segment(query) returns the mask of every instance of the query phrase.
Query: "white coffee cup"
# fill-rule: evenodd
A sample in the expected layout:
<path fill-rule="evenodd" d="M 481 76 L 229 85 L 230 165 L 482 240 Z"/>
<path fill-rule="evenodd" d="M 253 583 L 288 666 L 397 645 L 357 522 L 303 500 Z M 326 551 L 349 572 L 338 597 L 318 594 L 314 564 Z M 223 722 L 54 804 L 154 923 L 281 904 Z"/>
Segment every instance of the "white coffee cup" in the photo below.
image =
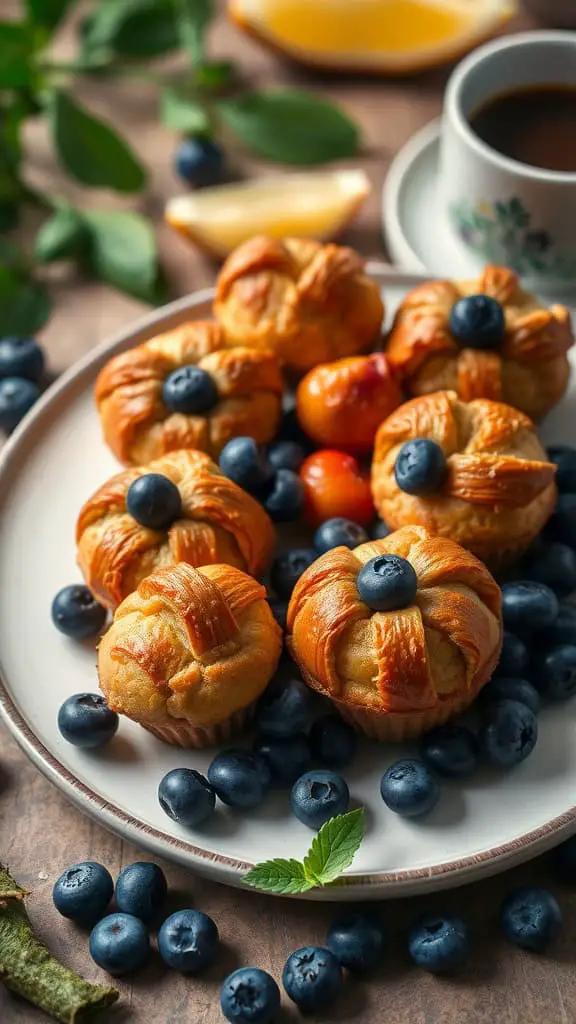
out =
<path fill-rule="evenodd" d="M 439 200 L 452 228 L 466 248 L 476 255 L 479 265 L 488 262 L 505 264 L 518 271 L 528 286 L 547 291 L 568 291 L 576 288 L 576 172 L 565 173 L 530 166 L 504 156 L 480 139 L 470 125 L 470 117 L 492 98 L 525 87 L 547 85 L 576 86 L 576 34 L 565 31 L 534 31 L 498 39 L 476 50 L 462 61 L 453 72 L 446 90 L 442 124 L 439 177 Z"/>

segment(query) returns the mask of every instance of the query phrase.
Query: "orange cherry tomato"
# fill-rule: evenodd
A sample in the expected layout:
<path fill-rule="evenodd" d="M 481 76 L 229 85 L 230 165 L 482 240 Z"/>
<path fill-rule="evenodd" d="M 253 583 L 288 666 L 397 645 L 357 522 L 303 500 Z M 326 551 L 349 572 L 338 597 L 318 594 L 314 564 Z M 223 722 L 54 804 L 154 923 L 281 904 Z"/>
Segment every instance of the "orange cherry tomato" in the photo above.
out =
<path fill-rule="evenodd" d="M 400 405 L 402 398 L 399 385 L 392 373 L 386 356 L 381 352 L 366 356 L 347 358 L 315 367 L 301 381 L 297 390 L 297 416 L 304 431 L 317 444 L 357 454 L 367 454 L 373 449 L 375 434 L 380 424 Z"/>
<path fill-rule="evenodd" d="M 369 473 L 360 467 L 356 459 L 347 453 L 335 450 L 322 450 L 314 453 L 305 460 L 300 471 L 300 476 L 305 488 L 306 497 L 305 514 L 307 520 L 314 528 L 332 517 L 341 517 L 349 519 L 362 526 L 368 525 L 375 518 L 375 512 L 370 485 Z"/>

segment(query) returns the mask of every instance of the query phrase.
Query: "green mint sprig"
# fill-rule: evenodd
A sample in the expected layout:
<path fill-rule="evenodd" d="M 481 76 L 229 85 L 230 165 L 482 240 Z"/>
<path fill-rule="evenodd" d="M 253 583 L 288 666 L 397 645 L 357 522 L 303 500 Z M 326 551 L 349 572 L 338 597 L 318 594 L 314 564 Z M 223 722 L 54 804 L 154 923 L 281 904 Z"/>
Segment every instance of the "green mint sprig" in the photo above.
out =
<path fill-rule="evenodd" d="M 260 891 L 283 895 L 293 895 L 334 883 L 352 863 L 364 838 L 365 826 L 365 809 L 362 807 L 331 819 L 322 826 L 303 860 L 277 858 L 262 862 L 254 866 L 243 879 L 244 883 Z"/>

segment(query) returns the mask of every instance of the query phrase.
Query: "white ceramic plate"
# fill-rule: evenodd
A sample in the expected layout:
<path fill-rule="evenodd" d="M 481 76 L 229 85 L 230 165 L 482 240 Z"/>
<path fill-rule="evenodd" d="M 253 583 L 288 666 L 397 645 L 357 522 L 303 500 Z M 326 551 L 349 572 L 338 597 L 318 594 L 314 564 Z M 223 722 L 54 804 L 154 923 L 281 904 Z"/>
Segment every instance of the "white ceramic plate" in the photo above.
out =
<path fill-rule="evenodd" d="M 238 884 L 251 863 L 273 856 L 303 856 L 313 834 L 289 815 L 287 793 L 272 795 L 259 812 L 240 816 L 220 806 L 213 825 L 201 831 L 188 832 L 166 818 L 155 797 L 163 773 L 179 765 L 206 771 L 211 754 L 178 750 L 161 743 L 132 723 L 123 720 L 118 735 L 104 751 L 88 753 L 69 746 L 60 736 L 56 724 L 59 705 L 73 692 L 97 690 L 94 647 L 71 643 L 54 629 L 49 616 L 52 597 L 62 585 L 80 579 L 75 563 L 74 528 L 78 510 L 88 495 L 119 467 L 102 442 L 92 394 L 97 372 L 108 357 L 191 316 L 208 316 L 211 292 L 204 291 L 159 310 L 94 352 L 55 384 L 22 424 L 3 452 L 0 470 L 0 709 L 10 730 L 37 767 L 85 812 L 142 848 L 174 860 L 225 883 Z M 466 785 L 445 785 L 439 805 L 423 824 L 404 821 L 385 809 L 378 792 L 381 773 L 403 750 L 366 743 L 352 768 L 346 773 L 354 800 L 368 806 L 368 834 L 350 873 L 347 887 L 313 892 L 311 899 L 363 899 L 399 896 L 418 891 L 451 886 L 501 870 L 536 854 L 567 836 L 576 826 L 576 702 L 542 711 L 540 741 L 531 759 L 509 775 L 480 774 Z M 398 274 L 374 265 L 371 270 L 382 285 L 390 315 L 403 294 L 422 279 L 416 275 Z M 575 388 L 550 421 L 548 437 L 566 439 L 572 437 L 576 399 Z"/>

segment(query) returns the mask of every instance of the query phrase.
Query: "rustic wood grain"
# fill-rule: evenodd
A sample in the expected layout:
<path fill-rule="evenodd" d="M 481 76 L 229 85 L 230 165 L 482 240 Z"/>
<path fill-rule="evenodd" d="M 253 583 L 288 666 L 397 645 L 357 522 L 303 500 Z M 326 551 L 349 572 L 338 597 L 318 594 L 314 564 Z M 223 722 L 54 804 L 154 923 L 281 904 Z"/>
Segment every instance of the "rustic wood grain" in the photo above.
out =
<path fill-rule="evenodd" d="M 563 937 L 549 957 L 528 956 L 506 946 L 498 931 L 496 919 L 499 902 L 510 886 L 529 880 L 550 884 L 546 863 L 541 860 L 500 878 L 439 896 L 388 904 L 381 909 L 391 937 L 383 966 L 363 981 L 347 981 L 340 1004 L 327 1016 L 313 1017 L 311 1021 L 352 1020 L 375 1024 L 571 1024 L 576 1020 L 576 977 L 573 952 L 576 941 L 576 896 L 568 891 L 559 892 L 567 916 Z M 173 892 L 173 906 L 195 905 L 216 918 L 223 940 L 223 951 L 214 967 L 199 979 L 187 979 L 163 969 L 156 955 L 147 971 L 128 981 L 120 981 L 122 1005 L 102 1016 L 116 1024 L 215 1024 L 222 1020 L 217 995 L 223 977 L 239 964 L 252 963 L 269 970 L 279 979 L 285 957 L 299 945 L 322 940 L 331 908 L 272 899 L 224 888 L 164 863 Z M 80 814 L 35 770 L 1 726 L 0 731 L 0 858 L 32 893 L 28 909 L 39 934 L 64 961 L 96 981 L 104 978 L 87 956 L 87 936 L 55 913 L 50 897 L 53 880 L 69 862 L 90 858 L 104 862 L 113 873 L 142 854 Z M 415 130 L 439 113 L 446 70 L 405 81 L 362 81 L 304 74 L 276 62 L 232 30 L 222 18 L 214 31 L 214 52 L 240 58 L 252 83 L 293 82 L 325 92 L 343 103 L 364 127 L 367 152 L 363 162 L 373 183 L 373 194 L 346 239 L 368 256 L 383 258 L 379 219 L 381 187 L 390 159 Z M 70 276 L 56 277 L 56 312 L 43 335 L 53 370 L 60 371 L 134 317 L 145 307 L 104 287 Z M 157 124 L 154 93 L 139 81 L 118 86 L 100 82 L 78 87 L 83 99 L 126 131 L 151 168 L 151 188 L 141 208 L 159 221 L 164 202 L 178 187 L 170 166 L 175 140 Z M 434 907 L 458 909 L 471 923 L 475 949 L 468 969 L 455 980 L 436 980 L 410 966 L 406 952 L 406 926 L 415 915 Z M 28 141 L 30 178 L 46 187 L 93 205 L 123 205 L 117 198 L 74 188 L 55 169 L 43 128 L 33 125 Z M 215 267 L 165 228 L 160 228 L 161 245 L 177 295 L 212 282 Z M 34 1024 L 47 1018 L 0 989 L 1 1024 Z M 63 55 L 70 51 L 70 32 L 64 32 L 58 48 Z M 238 153 L 238 167 L 249 173 L 256 168 Z M 284 1021 L 297 1020 L 296 1012 L 286 1007 Z"/>

